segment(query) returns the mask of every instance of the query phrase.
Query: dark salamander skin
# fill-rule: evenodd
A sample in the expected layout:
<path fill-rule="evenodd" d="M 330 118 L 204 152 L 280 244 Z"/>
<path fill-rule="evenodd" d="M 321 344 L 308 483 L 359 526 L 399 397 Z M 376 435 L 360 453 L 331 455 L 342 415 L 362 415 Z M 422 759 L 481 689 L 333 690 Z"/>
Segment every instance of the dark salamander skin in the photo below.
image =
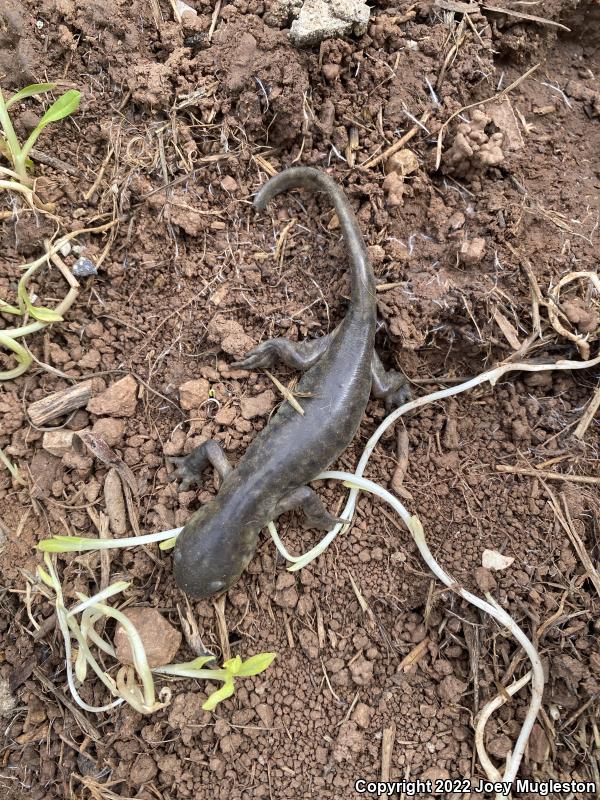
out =
<path fill-rule="evenodd" d="M 223 480 L 217 497 L 194 513 L 178 537 L 174 553 L 174 576 L 181 590 L 194 597 L 207 597 L 222 592 L 235 583 L 254 555 L 260 530 L 286 510 L 302 506 L 310 526 L 328 530 L 336 522 L 307 484 L 329 466 L 351 442 L 358 428 L 372 390 L 390 406 L 397 405 L 408 397 L 403 377 L 396 372 L 385 372 L 374 350 L 376 326 L 376 301 L 374 276 L 358 223 L 343 191 L 328 175 L 311 167 L 292 167 L 270 179 L 257 194 L 254 205 L 261 212 L 277 194 L 298 187 L 326 192 L 337 213 L 349 256 L 352 298 L 343 321 L 329 336 L 297 343 L 284 339 L 270 340 L 253 349 L 237 366 L 250 369 L 269 367 L 279 361 L 304 371 L 296 392 L 311 395 L 301 398 L 304 416 L 285 402 L 248 448 L 234 471 L 217 443 L 209 440 L 177 463 L 183 488 L 198 482 L 201 472 L 211 462 Z"/>

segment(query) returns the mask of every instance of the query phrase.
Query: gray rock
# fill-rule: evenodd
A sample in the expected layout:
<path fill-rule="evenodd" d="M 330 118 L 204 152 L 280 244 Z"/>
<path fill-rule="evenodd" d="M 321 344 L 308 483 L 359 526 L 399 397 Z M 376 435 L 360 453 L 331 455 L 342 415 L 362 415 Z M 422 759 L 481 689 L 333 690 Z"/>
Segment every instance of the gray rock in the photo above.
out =
<path fill-rule="evenodd" d="M 72 268 L 72 274 L 77 278 L 83 278 L 98 274 L 95 264 L 89 259 L 84 257 L 79 257 Z"/>
<path fill-rule="evenodd" d="M 328 38 L 339 37 L 350 34 L 361 35 L 366 32 L 370 14 L 370 9 L 363 0 L 305 0 L 297 18 L 291 25 L 290 35 L 295 44 L 299 46 L 308 46 L 317 44 Z"/>

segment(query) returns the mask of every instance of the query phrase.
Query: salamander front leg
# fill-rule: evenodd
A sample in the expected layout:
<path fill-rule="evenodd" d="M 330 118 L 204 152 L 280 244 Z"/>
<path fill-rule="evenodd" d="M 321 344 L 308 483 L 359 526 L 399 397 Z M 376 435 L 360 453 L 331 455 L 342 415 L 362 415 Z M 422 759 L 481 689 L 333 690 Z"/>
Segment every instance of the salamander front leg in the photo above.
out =
<path fill-rule="evenodd" d="M 169 480 L 180 482 L 180 491 L 186 491 L 192 486 L 199 484 L 203 470 L 210 464 L 212 465 L 222 480 L 232 471 L 232 467 L 218 442 L 214 440 L 208 440 L 183 457 L 172 457 L 167 460 L 175 465 L 176 469 L 173 475 L 169 476 Z"/>
<path fill-rule="evenodd" d="M 314 490 L 307 486 L 302 486 L 292 492 L 277 503 L 274 517 L 277 517 L 285 512 L 296 508 L 301 507 L 305 515 L 305 527 L 310 528 L 315 528 L 321 530 L 329 530 L 339 522 L 345 522 L 341 519 L 336 517 L 329 513 Z"/>
<path fill-rule="evenodd" d="M 278 363 L 282 363 L 296 370 L 304 371 L 310 368 L 322 357 L 335 335 L 335 331 L 317 339 L 310 339 L 299 342 L 293 342 L 285 338 L 280 337 L 265 341 L 250 350 L 242 360 L 234 363 L 233 367 L 246 369 L 269 368 Z"/>
<path fill-rule="evenodd" d="M 411 393 L 409 385 L 406 379 L 402 374 L 395 370 L 386 371 L 377 353 L 374 350 L 371 364 L 372 382 L 372 394 L 375 398 L 383 400 L 388 410 L 390 410 L 401 405 L 411 398 Z"/>

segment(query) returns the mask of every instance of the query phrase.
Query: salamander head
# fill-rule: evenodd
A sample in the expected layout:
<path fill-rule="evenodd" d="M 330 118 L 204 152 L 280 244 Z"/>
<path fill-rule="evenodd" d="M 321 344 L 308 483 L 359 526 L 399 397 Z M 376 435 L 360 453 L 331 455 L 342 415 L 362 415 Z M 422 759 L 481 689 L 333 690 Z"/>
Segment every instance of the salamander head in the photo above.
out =
<path fill-rule="evenodd" d="M 175 581 L 186 594 L 195 597 L 209 597 L 227 590 L 236 582 L 254 555 L 258 537 L 258 530 L 248 525 L 239 527 L 230 519 L 226 520 L 224 511 L 217 502 L 213 501 L 203 507 L 192 517 L 178 536 L 173 557 Z"/>

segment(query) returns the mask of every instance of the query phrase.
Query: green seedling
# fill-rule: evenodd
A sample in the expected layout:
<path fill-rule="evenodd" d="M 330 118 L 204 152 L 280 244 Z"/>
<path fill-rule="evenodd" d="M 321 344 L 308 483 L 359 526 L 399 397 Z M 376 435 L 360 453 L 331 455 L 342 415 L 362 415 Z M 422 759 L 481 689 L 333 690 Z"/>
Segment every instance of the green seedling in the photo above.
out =
<path fill-rule="evenodd" d="M 10 370 L 0 371 L 0 381 L 13 379 L 23 374 L 34 360 L 27 349 L 15 340 L 38 332 L 53 322 L 61 321 L 76 299 L 78 292 L 78 284 L 74 277 L 58 263 L 57 265 L 70 286 L 68 294 L 54 309 L 33 305 L 26 289 L 27 283 L 38 268 L 54 259 L 56 255 L 67 242 L 83 234 L 104 232 L 116 225 L 116 219 L 108 223 L 98 226 L 74 230 L 59 238 L 53 243 L 45 242 L 45 254 L 31 262 L 20 265 L 16 268 L 24 271 L 18 286 L 17 298 L 18 306 L 12 305 L 0 299 L 0 313 L 6 313 L 22 317 L 26 313 L 34 320 L 14 328 L 7 328 L 0 330 L 0 347 L 11 351 L 18 365 Z M 25 188 L 15 181 L 0 181 L 0 190 L 7 183 L 13 187 Z M 0 174 L 7 171 L 0 167 Z"/>
<path fill-rule="evenodd" d="M 45 553 L 60 553 L 133 547 L 173 539 L 183 528 L 178 528 L 153 534 L 115 539 L 102 539 L 82 537 L 59 535 L 40 541 L 36 548 Z"/>
<path fill-rule="evenodd" d="M 81 96 L 79 91 L 71 89 L 59 97 L 45 112 L 22 146 L 15 132 L 9 112 L 10 108 L 24 99 L 46 93 L 56 88 L 56 84 L 52 83 L 31 84 L 16 93 L 6 101 L 0 89 L 0 125 L 2 132 L 0 136 L 0 152 L 11 162 L 13 175 L 20 184 L 29 187 L 33 184 L 27 170 L 33 166 L 29 157 L 31 150 L 43 130 L 50 124 L 61 120 L 72 114 L 78 109 Z"/>
<path fill-rule="evenodd" d="M 170 704 L 171 693 L 167 686 L 162 689 L 157 701 L 152 673 L 182 677 L 220 681 L 224 685 L 208 697 L 202 708 L 212 711 L 218 703 L 234 694 L 236 678 L 253 676 L 265 671 L 276 657 L 276 653 L 262 653 L 243 661 L 239 656 L 225 661 L 221 669 L 202 669 L 209 662 L 214 660 L 213 656 L 200 657 L 191 662 L 168 665 L 150 669 L 143 642 L 133 622 L 121 611 L 105 603 L 107 599 L 126 590 L 130 584 L 124 581 L 115 582 L 92 597 L 76 592 L 79 603 L 68 611 L 65 606 L 61 583 L 50 555 L 48 551 L 44 555 L 46 570 L 38 565 L 38 575 L 43 584 L 53 591 L 56 617 L 64 640 L 67 682 L 75 702 L 85 710 L 96 713 L 108 710 L 125 701 L 141 714 L 150 714 Z M 121 666 L 114 680 L 99 664 L 90 649 L 89 642 L 115 660 L 115 649 L 95 631 L 94 625 L 103 618 L 112 618 L 119 623 L 128 638 L 133 656 L 133 667 Z M 86 679 L 89 666 L 116 700 L 107 705 L 99 707 L 89 705 L 82 700 L 75 685 L 75 677 L 80 684 Z M 71 638 L 77 642 L 78 649 L 73 673 Z M 81 622 L 77 621 L 77 614 L 81 614 Z"/>
<path fill-rule="evenodd" d="M 183 677 L 222 681 L 223 686 L 211 694 L 204 703 L 202 709 L 209 711 L 213 711 L 219 703 L 233 695 L 235 691 L 235 678 L 248 677 L 260 674 L 267 669 L 276 657 L 276 653 L 266 652 L 251 657 L 244 662 L 239 655 L 224 661 L 221 669 L 202 669 L 206 664 L 215 658 L 210 655 L 197 658 L 190 662 L 154 668 L 155 673 Z"/>

